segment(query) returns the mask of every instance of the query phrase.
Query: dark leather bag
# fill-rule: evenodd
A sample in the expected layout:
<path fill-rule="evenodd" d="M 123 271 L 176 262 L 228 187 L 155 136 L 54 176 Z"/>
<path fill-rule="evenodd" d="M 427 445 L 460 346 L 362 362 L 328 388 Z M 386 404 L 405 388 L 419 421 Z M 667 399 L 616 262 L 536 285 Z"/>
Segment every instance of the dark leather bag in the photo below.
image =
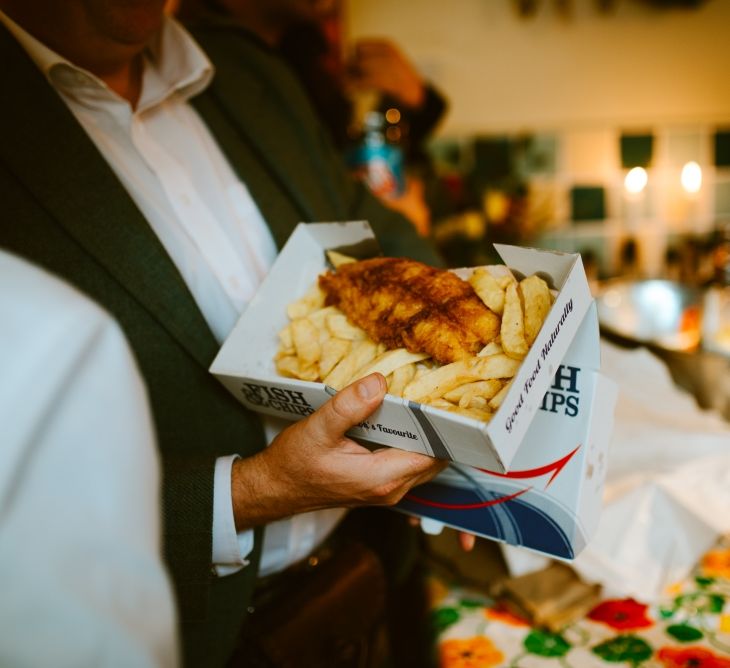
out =
<path fill-rule="evenodd" d="M 385 665 L 389 653 L 386 620 L 386 580 L 382 564 L 374 552 L 358 541 L 325 548 L 302 564 L 262 582 L 255 597 L 254 608 L 230 666 L 256 668 L 373 668 Z"/>

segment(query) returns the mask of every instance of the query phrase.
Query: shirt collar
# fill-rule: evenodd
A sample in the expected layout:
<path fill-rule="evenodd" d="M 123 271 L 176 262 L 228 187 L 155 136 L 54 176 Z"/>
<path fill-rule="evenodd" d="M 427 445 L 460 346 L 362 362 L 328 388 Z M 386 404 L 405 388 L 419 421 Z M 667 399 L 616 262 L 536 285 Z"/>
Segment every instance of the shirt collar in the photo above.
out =
<path fill-rule="evenodd" d="M 186 100 L 199 93 L 209 85 L 214 73 L 213 65 L 200 47 L 183 27 L 172 18 L 165 17 L 161 29 L 145 51 L 142 93 L 137 108 L 139 112 L 160 103 L 175 94 Z M 76 99 L 81 88 L 105 89 L 109 95 L 119 98 L 104 82 L 87 70 L 75 65 L 62 56 L 46 46 L 26 31 L 0 10 L 0 20 L 13 35 L 36 65 L 41 70 L 56 89 Z"/>

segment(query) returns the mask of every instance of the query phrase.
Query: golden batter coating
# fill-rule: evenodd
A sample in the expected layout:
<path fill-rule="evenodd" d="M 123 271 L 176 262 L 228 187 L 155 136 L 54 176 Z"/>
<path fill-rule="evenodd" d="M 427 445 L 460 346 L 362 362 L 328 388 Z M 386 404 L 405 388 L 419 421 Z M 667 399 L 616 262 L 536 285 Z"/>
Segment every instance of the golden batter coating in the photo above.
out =
<path fill-rule="evenodd" d="M 474 355 L 484 346 L 500 334 L 500 318 L 484 305 L 470 284 L 448 271 L 437 269 L 415 261 L 403 258 L 380 257 L 339 266 L 336 272 L 320 276 L 319 283 L 326 296 L 326 304 L 339 307 L 352 322 L 365 330 L 372 339 L 391 348 L 405 347 L 412 352 L 428 353 L 439 363 L 446 364 Z"/>

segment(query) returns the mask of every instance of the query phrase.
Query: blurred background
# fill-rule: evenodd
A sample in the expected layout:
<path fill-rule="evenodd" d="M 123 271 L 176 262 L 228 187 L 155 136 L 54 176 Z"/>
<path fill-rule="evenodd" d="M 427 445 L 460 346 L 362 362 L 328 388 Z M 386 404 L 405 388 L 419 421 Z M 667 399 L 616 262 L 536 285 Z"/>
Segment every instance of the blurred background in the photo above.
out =
<path fill-rule="evenodd" d="M 444 20 L 444 3 L 437 0 L 397 3 L 380 0 L 350 0 L 345 9 L 345 28 L 350 39 L 376 34 L 392 38 L 448 99 L 450 108 L 428 146 L 439 176 L 449 182 L 455 192 L 452 208 L 479 213 L 491 236 L 521 237 L 564 249 L 592 252 L 601 276 L 615 275 L 625 269 L 622 248 L 634 237 L 639 273 L 656 276 L 667 271 L 666 254 L 674 261 L 687 237 L 703 240 L 730 219 L 730 52 L 727 48 L 730 3 L 720 1 L 668 2 L 573 0 L 500 1 L 466 0 L 448 5 L 448 21 Z M 646 170 L 628 184 L 626 176 L 634 166 Z M 683 186 L 682 171 L 688 163 L 695 166 Z M 487 230 L 473 224 L 466 233 L 485 235 Z M 442 218 L 434 216 L 434 229 L 444 242 L 446 233 L 437 231 Z"/>
<path fill-rule="evenodd" d="M 670 362 L 676 380 L 695 393 L 701 404 L 729 412 L 730 298 L 726 287 L 730 282 L 730 51 L 727 47 L 730 3 L 723 0 L 464 0 L 446 5 L 441 0 L 396 3 L 385 0 L 349 0 L 340 9 L 339 28 L 343 50 L 361 37 L 382 36 L 397 44 L 423 78 L 438 90 L 449 106 L 423 145 L 423 160 L 406 163 L 406 171 L 422 183 L 430 217 L 430 232 L 449 266 L 469 266 L 497 261 L 492 243 L 505 242 L 580 253 L 599 300 L 603 333 L 627 344 L 646 343 Z M 388 136 L 407 144 L 407 126 Z M 363 94 L 359 104 L 366 109 L 377 103 Z"/>
<path fill-rule="evenodd" d="M 424 143 L 421 161 L 406 160 L 406 171 L 421 181 L 430 216 L 429 231 L 449 267 L 499 262 L 491 244 L 502 242 L 580 253 L 597 301 L 603 343 L 603 370 L 621 386 L 606 494 L 607 509 L 592 550 L 618 569 L 603 585 L 626 584 L 624 566 L 635 563 L 637 576 L 668 571 L 667 563 L 687 548 L 697 560 L 702 549 L 687 527 L 700 525 L 695 516 L 689 520 L 666 483 L 672 475 L 691 497 L 712 486 L 713 476 L 725 475 L 727 459 L 709 460 L 702 453 L 708 438 L 716 439 L 714 452 L 727 458 L 727 422 L 730 418 L 730 50 L 728 46 L 730 2 L 723 0 L 481 0 L 394 2 L 387 0 L 346 0 L 341 22 L 344 45 L 373 34 L 392 39 L 448 103 L 448 108 Z M 488 636 L 505 651 L 542 653 L 546 664 L 568 652 L 570 631 L 563 636 L 529 635 L 522 645 L 514 642 L 514 629 L 479 626 L 466 595 L 452 591 L 439 604 L 442 656 L 452 649 L 465 655 L 497 651 L 482 638 Z M 469 563 L 459 554 L 455 538 L 443 533 L 433 553 L 446 554 L 445 581 L 459 565 L 461 577 L 483 591 L 500 568 L 513 574 L 536 572 L 539 586 L 557 582 L 554 575 L 529 562 L 521 572 L 517 549 L 507 554 L 508 569 L 482 540 Z M 730 647 L 710 640 L 704 649 L 659 651 L 656 666 L 711 665 L 714 650 L 730 657 Z M 644 636 L 646 655 L 617 652 L 605 660 L 641 664 L 654 647 L 677 640 L 657 627 Z M 605 641 L 586 654 L 572 653 L 570 666 L 599 666 L 597 655 L 614 641 Z M 674 611 L 684 602 L 710 592 L 674 583 Z M 642 345 L 665 362 L 671 376 L 664 381 L 649 370 L 653 360 Z M 724 621 L 702 627 L 730 634 L 730 607 L 717 605 Z M 709 511 L 713 502 L 727 503 L 719 484 L 702 502 Z M 711 571 L 702 566 L 690 583 L 714 582 Z M 705 462 L 709 467 L 693 481 L 689 469 Z M 407 126 L 392 134 L 402 143 L 410 142 Z M 534 613 L 539 597 L 533 589 L 525 597 Z M 550 649 L 529 649 L 540 639 L 551 642 Z M 616 515 L 619 503 L 626 503 L 626 517 Z M 664 607 L 656 618 L 675 619 Z M 689 391 L 702 410 L 697 409 L 681 389 Z M 494 657 L 482 665 L 507 665 Z M 726 542 L 722 559 L 730 566 Z M 553 591 L 550 606 L 562 597 Z M 695 624 L 690 613 L 681 623 Z M 555 588 L 569 598 L 562 583 Z"/>

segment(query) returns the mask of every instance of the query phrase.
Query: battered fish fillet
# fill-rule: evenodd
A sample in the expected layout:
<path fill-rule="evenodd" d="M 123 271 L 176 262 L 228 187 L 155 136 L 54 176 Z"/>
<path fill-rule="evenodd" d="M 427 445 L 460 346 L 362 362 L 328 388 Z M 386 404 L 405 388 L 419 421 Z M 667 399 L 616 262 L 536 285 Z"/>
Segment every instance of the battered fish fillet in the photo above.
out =
<path fill-rule="evenodd" d="M 365 330 L 372 339 L 391 348 L 405 347 L 412 352 L 429 353 L 436 361 L 445 364 L 476 354 L 485 345 L 498 336 L 500 329 L 500 318 L 485 306 L 469 284 L 450 272 L 438 269 L 408 259 L 385 257 L 340 265 L 335 273 L 328 273 L 320 277 L 319 283 L 326 296 L 326 304 L 339 307 L 352 322 Z"/>

